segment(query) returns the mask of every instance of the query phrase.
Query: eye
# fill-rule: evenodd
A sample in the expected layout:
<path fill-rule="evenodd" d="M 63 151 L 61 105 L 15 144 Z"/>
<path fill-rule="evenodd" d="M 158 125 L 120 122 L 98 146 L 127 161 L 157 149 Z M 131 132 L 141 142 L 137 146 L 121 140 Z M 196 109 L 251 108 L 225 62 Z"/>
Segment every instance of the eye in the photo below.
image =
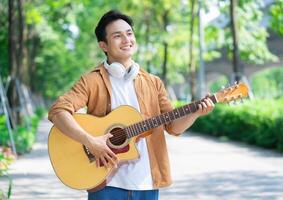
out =
<path fill-rule="evenodd" d="M 121 37 L 120 36 L 119 34 L 116 34 L 112 37 L 117 38 Z"/>
<path fill-rule="evenodd" d="M 129 36 L 133 35 L 133 32 L 128 32 L 127 35 Z"/>

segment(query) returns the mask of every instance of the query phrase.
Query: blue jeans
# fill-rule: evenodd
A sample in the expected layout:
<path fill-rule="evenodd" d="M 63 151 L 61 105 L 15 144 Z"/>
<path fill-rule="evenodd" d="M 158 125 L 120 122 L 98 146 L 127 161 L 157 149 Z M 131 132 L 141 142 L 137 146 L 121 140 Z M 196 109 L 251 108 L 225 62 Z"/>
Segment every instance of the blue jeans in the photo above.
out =
<path fill-rule="evenodd" d="M 88 200 L 158 200 L 158 195 L 159 191 L 157 190 L 127 190 L 119 188 L 107 186 L 105 188 L 96 192 L 88 193 Z"/>

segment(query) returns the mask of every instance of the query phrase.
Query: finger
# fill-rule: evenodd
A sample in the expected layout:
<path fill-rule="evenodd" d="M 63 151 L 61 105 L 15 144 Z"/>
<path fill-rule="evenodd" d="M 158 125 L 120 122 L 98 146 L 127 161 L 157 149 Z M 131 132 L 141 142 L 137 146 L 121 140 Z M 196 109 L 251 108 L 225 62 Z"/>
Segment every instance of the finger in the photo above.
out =
<path fill-rule="evenodd" d="M 202 108 L 203 113 L 207 108 L 207 106 L 205 102 L 201 102 L 203 110 Z"/>
<path fill-rule="evenodd" d="M 96 166 L 97 168 L 100 167 L 100 160 L 98 156 L 96 159 Z"/>
<path fill-rule="evenodd" d="M 211 107 L 211 101 L 208 100 L 210 99 L 204 99 L 205 103 L 207 107 Z"/>
<path fill-rule="evenodd" d="M 117 159 L 117 157 L 115 153 L 108 147 L 107 148 L 107 154 L 111 156 L 111 158 L 115 159 L 116 161 Z"/>
<path fill-rule="evenodd" d="M 211 111 L 214 107 L 214 102 L 213 104 L 212 100 L 208 99 L 206 99 L 209 111 Z"/>
<path fill-rule="evenodd" d="M 106 159 L 107 157 L 108 163 L 110 163 L 113 167 L 117 168 L 117 160 L 113 159 L 110 155 L 106 154 Z"/>
<path fill-rule="evenodd" d="M 198 111 L 201 111 L 202 109 L 202 104 L 200 102 L 198 105 Z"/>
<path fill-rule="evenodd" d="M 107 138 L 107 139 L 112 137 L 114 136 L 110 133 L 108 133 L 105 135 L 103 136 Z"/>
<path fill-rule="evenodd" d="M 208 101 L 212 104 L 210 105 L 214 106 L 214 102 L 209 98 Z"/>
<path fill-rule="evenodd" d="M 108 168 L 109 166 L 108 162 L 107 161 L 104 156 L 106 155 L 100 157 L 100 158 L 104 166 Z"/>

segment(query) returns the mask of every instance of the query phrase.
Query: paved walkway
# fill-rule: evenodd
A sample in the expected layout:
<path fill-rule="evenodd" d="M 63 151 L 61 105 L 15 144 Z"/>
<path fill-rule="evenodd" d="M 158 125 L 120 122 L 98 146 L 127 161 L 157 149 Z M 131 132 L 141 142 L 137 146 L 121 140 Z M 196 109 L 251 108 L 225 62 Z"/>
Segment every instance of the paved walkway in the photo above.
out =
<path fill-rule="evenodd" d="M 236 143 L 224 143 L 212 138 L 207 138 L 194 134 L 191 134 L 180 137 L 174 137 L 168 136 L 168 145 L 174 182 L 172 186 L 166 189 L 161 189 L 160 194 L 160 200 L 215 200 L 252 199 L 277 200 L 283 199 L 283 155 L 269 151 L 250 147 Z M 48 157 L 46 141 L 51 124 L 46 120 L 42 120 L 39 126 L 38 135 L 38 141 L 31 153 L 20 158 L 11 167 L 11 175 L 13 178 L 13 192 L 12 199 L 25 200 L 36 199 L 47 200 L 58 199 L 62 200 L 81 199 L 86 199 L 86 193 L 82 191 L 78 191 L 72 190 L 62 184 L 54 174 Z M 0 180 L 0 188 L 6 188 L 8 184 L 4 176 Z"/>

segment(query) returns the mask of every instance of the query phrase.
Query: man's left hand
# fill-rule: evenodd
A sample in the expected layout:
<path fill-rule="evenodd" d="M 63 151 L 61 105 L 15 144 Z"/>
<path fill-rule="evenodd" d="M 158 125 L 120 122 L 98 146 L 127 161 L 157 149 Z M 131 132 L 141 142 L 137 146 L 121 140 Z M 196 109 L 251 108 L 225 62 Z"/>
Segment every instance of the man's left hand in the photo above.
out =
<path fill-rule="evenodd" d="M 198 109 L 195 113 L 197 118 L 198 117 L 203 116 L 211 112 L 214 108 L 214 104 L 210 98 L 209 98 L 207 94 L 206 98 L 202 99 L 200 104 L 198 104 Z"/>

